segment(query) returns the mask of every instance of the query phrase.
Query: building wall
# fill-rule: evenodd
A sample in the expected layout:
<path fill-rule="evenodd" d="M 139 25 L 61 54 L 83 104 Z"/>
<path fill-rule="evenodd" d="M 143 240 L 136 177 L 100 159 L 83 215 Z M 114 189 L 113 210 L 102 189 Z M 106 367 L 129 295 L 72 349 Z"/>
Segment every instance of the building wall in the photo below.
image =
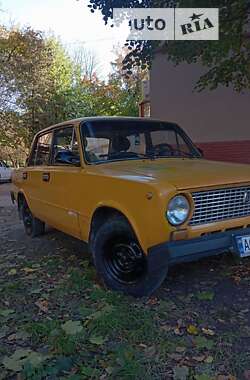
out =
<path fill-rule="evenodd" d="M 186 64 L 182 64 L 176 67 L 166 60 L 166 56 L 159 54 L 154 61 L 151 72 L 150 83 L 151 117 L 176 122 L 183 127 L 196 144 L 202 148 L 207 158 L 222 160 L 250 163 L 250 90 L 240 94 L 229 88 L 220 86 L 217 90 L 211 91 L 206 90 L 200 93 L 194 91 L 195 84 L 204 71 L 199 65 L 195 64 L 190 65 Z"/>

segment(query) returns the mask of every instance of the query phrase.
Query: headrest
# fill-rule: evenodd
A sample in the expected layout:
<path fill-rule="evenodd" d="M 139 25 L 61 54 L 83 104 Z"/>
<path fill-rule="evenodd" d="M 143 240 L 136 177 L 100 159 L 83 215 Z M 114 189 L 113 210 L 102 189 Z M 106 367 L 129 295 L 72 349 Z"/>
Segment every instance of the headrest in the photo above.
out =
<path fill-rule="evenodd" d="M 131 144 L 130 143 L 129 139 L 126 137 L 120 136 L 116 136 L 112 141 L 112 147 L 115 152 L 127 151 L 129 149 Z"/>

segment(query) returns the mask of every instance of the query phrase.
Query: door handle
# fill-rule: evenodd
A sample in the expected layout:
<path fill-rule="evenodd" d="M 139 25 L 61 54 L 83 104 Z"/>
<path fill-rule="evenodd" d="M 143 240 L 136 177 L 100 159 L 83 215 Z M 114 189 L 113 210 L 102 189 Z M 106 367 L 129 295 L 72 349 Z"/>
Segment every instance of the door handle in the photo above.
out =
<path fill-rule="evenodd" d="M 45 182 L 49 182 L 50 180 L 50 173 L 43 173 L 42 176 L 42 180 Z"/>

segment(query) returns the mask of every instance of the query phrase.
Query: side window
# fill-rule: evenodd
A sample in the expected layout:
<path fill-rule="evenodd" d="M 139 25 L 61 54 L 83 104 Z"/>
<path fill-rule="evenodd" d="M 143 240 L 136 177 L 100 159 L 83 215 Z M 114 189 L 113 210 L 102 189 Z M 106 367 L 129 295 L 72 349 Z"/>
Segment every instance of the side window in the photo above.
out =
<path fill-rule="evenodd" d="M 110 140 L 105 138 L 90 137 L 86 137 L 85 142 L 85 156 L 88 162 L 94 162 L 98 161 L 107 160 L 110 144 Z"/>
<path fill-rule="evenodd" d="M 53 149 L 52 160 L 52 164 L 57 165 L 57 164 L 80 165 L 80 158 L 79 147 L 75 131 L 73 127 L 67 127 L 60 129 L 56 129 L 54 132 Z"/>
<path fill-rule="evenodd" d="M 52 132 L 49 132 L 49 133 L 39 136 L 35 143 L 29 162 L 29 166 L 45 166 L 49 164 L 50 155 L 50 151 L 52 139 Z"/>

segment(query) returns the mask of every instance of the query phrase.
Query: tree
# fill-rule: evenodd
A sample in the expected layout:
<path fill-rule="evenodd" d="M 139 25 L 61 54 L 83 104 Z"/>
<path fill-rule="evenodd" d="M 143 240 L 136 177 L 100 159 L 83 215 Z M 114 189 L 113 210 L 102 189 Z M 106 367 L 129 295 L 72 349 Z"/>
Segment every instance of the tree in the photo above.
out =
<path fill-rule="evenodd" d="M 92 12 L 98 9 L 102 11 L 104 22 L 107 24 L 112 17 L 112 12 L 113 8 L 118 7 L 130 8 L 135 7 L 163 7 L 176 6 L 186 8 L 192 7 L 197 8 L 214 7 L 220 9 L 220 41 L 167 41 L 163 44 L 162 41 L 129 41 L 127 46 L 130 51 L 125 58 L 123 64 L 128 73 L 131 74 L 131 69 L 136 66 L 140 66 L 143 68 L 150 67 L 153 59 L 156 53 L 159 49 L 166 55 L 167 59 L 176 64 L 183 62 L 193 63 L 200 62 L 203 66 L 207 67 L 207 72 L 201 77 L 196 86 L 199 91 L 205 88 L 214 89 L 221 85 L 229 86 L 231 84 L 235 90 L 240 91 L 250 87 L 250 70 L 249 66 L 250 52 L 250 33 L 246 31 L 249 29 L 250 0 L 212 0 L 208 2 L 204 0 L 182 0 L 178 1 L 162 0 L 124 0 L 126 1 L 114 0 L 111 2 L 107 0 L 91 0 L 89 6 Z"/>
<path fill-rule="evenodd" d="M 31 142 L 36 132 L 50 125 L 63 121 L 79 117 L 106 115 L 119 115 L 136 116 L 138 112 L 138 105 L 140 94 L 141 70 L 137 68 L 129 78 L 125 78 L 122 66 L 123 56 L 119 55 L 113 65 L 113 70 L 107 81 L 100 80 L 96 74 L 97 64 L 94 56 L 82 49 L 78 53 L 73 59 L 69 57 L 60 43 L 53 38 L 45 38 L 43 33 L 27 28 L 22 29 L 16 28 L 7 29 L 0 26 L 0 120 L 1 124 L 0 133 L 0 158 L 10 161 L 15 165 L 24 162 Z"/>
<path fill-rule="evenodd" d="M 15 28 L 8 29 L 4 27 L 0 27 L 0 120 L 1 124 L 0 135 L 0 142 L 1 152 L 6 151 L 6 146 L 8 149 L 8 154 L 15 157 L 17 153 L 16 147 L 22 148 L 25 155 L 32 139 L 35 133 L 39 130 L 64 119 L 64 95 L 71 86 L 72 80 L 72 63 L 59 43 L 52 38 L 45 39 L 42 33 L 28 28 L 23 29 Z"/>
<path fill-rule="evenodd" d="M 79 46 L 75 51 L 73 56 L 73 60 L 76 72 L 76 76 L 77 75 L 81 77 L 85 77 L 90 80 L 96 75 L 97 75 L 99 67 L 99 63 L 95 54 L 90 50 L 86 49 L 82 46 Z"/>

